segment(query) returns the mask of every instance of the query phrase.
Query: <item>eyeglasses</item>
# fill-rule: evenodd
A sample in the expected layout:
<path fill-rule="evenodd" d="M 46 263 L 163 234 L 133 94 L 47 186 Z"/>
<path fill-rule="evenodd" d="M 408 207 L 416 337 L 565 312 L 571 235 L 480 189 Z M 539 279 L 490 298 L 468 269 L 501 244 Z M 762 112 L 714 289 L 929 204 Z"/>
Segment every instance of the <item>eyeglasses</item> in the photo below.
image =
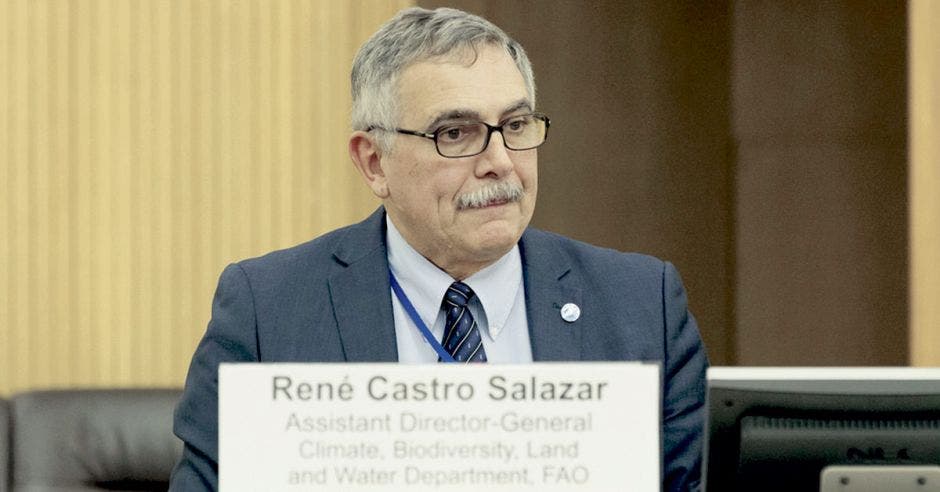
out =
<path fill-rule="evenodd" d="M 483 122 L 466 122 L 446 125 L 430 133 L 396 128 L 394 132 L 427 138 L 434 141 L 438 152 L 442 157 L 453 158 L 468 157 L 480 154 L 486 150 L 494 132 L 498 132 L 502 135 L 505 148 L 517 151 L 533 149 L 543 144 L 547 138 L 550 119 L 545 115 L 538 112 L 510 117 L 496 127 Z M 368 130 L 386 130 L 378 127 L 373 127 Z"/>

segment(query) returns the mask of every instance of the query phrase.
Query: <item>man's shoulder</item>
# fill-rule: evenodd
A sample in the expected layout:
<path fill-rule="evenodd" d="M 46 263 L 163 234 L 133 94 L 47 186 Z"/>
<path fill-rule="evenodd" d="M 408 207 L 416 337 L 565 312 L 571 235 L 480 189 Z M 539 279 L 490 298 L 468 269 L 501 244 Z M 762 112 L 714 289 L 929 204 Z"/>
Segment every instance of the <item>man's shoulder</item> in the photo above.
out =
<path fill-rule="evenodd" d="M 323 261 L 331 257 L 334 250 L 341 240 L 349 226 L 330 231 L 324 234 L 296 245 L 268 252 L 262 255 L 240 260 L 236 263 L 244 268 L 257 269 L 268 269 L 280 266 L 295 266 L 298 262 Z"/>
<path fill-rule="evenodd" d="M 235 263 L 251 277 L 272 275 L 278 277 L 294 274 L 306 273 L 311 270 L 328 275 L 333 268 L 342 266 L 345 261 L 351 261 L 383 249 L 381 225 L 380 218 L 373 215 L 361 222 L 345 226 L 328 232 L 313 239 L 290 247 L 269 252 L 261 256 L 241 260 Z"/>
<path fill-rule="evenodd" d="M 595 245 L 558 234 L 531 227 L 526 230 L 524 237 L 530 250 L 546 250 L 562 256 L 578 266 L 603 269 L 608 268 L 622 268 L 634 270 L 661 272 L 664 266 L 664 261 L 654 256 L 635 252 L 625 252 L 610 248 Z"/>

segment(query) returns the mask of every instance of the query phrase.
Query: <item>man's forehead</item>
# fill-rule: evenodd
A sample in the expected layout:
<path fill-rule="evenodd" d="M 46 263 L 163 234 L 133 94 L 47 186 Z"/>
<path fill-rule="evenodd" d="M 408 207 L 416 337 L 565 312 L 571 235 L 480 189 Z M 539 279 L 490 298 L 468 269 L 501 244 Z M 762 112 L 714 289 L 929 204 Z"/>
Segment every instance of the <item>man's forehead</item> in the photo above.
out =
<path fill-rule="evenodd" d="M 399 81 L 398 93 L 401 99 L 402 120 L 415 124 L 430 125 L 439 120 L 452 119 L 474 119 L 483 120 L 502 117 L 509 113 L 525 109 L 533 110 L 532 104 L 522 75 L 515 63 L 504 49 L 492 45 L 478 48 L 475 58 L 469 59 L 465 56 L 443 57 L 416 62 L 404 70 Z"/>

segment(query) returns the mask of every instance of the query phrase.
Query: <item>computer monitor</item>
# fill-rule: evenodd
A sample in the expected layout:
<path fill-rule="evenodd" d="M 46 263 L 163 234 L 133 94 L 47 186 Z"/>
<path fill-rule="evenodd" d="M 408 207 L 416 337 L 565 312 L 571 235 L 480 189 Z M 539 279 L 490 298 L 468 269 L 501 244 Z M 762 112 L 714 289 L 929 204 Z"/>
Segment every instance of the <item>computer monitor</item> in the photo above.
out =
<path fill-rule="evenodd" d="M 940 369 L 896 368 L 784 368 L 716 367 L 708 371 L 706 446 L 704 460 L 705 492 L 762 491 L 810 492 L 819 490 L 821 472 L 828 466 L 862 466 L 866 467 L 940 465 Z"/>

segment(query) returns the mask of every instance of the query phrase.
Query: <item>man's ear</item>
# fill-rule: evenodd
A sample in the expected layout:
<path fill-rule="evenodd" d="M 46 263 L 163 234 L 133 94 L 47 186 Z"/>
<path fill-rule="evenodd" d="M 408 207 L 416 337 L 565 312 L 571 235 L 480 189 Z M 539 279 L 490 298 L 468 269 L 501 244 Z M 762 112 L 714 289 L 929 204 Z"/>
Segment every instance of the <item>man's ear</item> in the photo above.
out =
<path fill-rule="evenodd" d="M 375 195 L 381 199 L 385 199 L 389 195 L 387 180 L 382 164 L 382 152 L 373 135 L 363 131 L 354 131 L 350 137 L 348 145 L 349 154 L 353 163 Z"/>

